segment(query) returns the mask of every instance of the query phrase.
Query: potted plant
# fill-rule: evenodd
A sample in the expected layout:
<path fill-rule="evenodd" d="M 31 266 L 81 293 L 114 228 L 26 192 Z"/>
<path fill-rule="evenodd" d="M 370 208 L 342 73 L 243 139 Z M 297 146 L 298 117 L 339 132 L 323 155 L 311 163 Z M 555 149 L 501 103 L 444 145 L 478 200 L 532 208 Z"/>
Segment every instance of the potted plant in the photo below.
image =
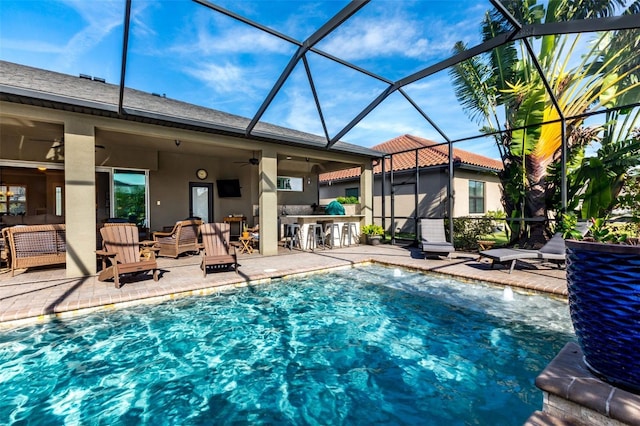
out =
<path fill-rule="evenodd" d="M 369 224 L 371 225 L 366 225 L 362 227 L 362 232 L 366 237 L 366 243 L 372 245 L 376 245 L 380 244 L 381 239 L 384 234 L 384 230 L 381 225 Z"/>
<path fill-rule="evenodd" d="M 589 237 L 582 241 L 574 240 L 567 240 L 567 278 L 570 312 L 573 325 L 588 368 L 596 375 L 610 384 L 627 389 L 636 393 L 640 392 L 640 355 L 638 357 L 640 337 L 640 246 L 637 242 L 637 235 L 630 239 L 627 234 L 608 225 L 604 219 L 592 219 Z"/>
<path fill-rule="evenodd" d="M 249 238 L 249 234 L 247 224 L 243 224 L 242 238 Z"/>

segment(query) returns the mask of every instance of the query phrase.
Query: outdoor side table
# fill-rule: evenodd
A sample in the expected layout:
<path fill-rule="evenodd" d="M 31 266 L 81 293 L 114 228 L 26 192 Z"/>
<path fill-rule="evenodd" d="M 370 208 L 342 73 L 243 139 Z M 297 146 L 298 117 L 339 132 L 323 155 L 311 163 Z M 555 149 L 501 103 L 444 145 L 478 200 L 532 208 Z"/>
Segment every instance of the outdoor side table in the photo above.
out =
<path fill-rule="evenodd" d="M 252 254 L 254 250 L 253 249 L 253 241 L 254 241 L 253 237 L 242 237 L 242 236 L 238 238 L 241 244 L 240 247 L 240 253 L 243 253 Z"/>
<path fill-rule="evenodd" d="M 477 242 L 479 246 L 479 250 L 481 251 L 483 250 L 487 250 L 491 249 L 495 244 L 495 241 L 487 240 L 478 240 Z"/>

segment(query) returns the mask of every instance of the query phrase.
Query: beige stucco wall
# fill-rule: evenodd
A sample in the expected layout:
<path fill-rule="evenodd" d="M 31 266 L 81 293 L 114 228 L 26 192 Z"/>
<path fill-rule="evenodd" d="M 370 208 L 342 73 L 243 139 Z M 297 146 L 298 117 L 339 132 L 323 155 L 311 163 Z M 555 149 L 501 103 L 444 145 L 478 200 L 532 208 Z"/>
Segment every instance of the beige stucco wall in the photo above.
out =
<path fill-rule="evenodd" d="M 454 217 L 469 216 L 481 216 L 489 211 L 494 211 L 498 210 L 503 211 L 503 207 L 501 201 L 501 185 L 498 176 L 494 174 L 490 174 L 460 170 L 456 170 L 454 177 L 454 192 L 456 201 L 454 204 Z M 469 180 L 485 182 L 485 211 L 481 214 L 470 214 L 468 201 L 469 193 Z"/>
<path fill-rule="evenodd" d="M 493 174 L 456 170 L 454 177 L 454 217 L 468 216 L 468 183 L 470 179 L 486 182 L 485 191 L 485 212 L 491 210 L 502 210 L 500 185 L 498 177 Z M 420 177 L 418 205 L 418 217 L 445 217 L 447 213 L 447 195 L 448 175 L 442 170 L 433 170 L 420 171 Z M 390 178 L 387 174 L 385 186 L 386 197 L 385 204 L 386 227 L 389 232 L 393 226 L 397 231 L 414 233 L 414 220 L 402 218 L 414 216 L 415 207 L 414 184 L 395 186 L 395 223 L 391 224 L 389 219 L 391 215 L 391 191 Z M 329 185 L 325 182 L 320 185 L 320 196 L 321 204 L 326 204 L 337 197 L 345 195 L 345 189 L 357 186 L 358 180 L 353 180 L 333 182 Z M 374 216 L 382 217 L 382 184 L 381 175 L 376 175 L 374 185 Z M 408 173 L 396 173 L 393 180 L 396 185 L 403 182 L 411 183 L 415 181 L 414 172 Z M 381 224 L 381 219 L 377 218 L 375 222 Z"/>

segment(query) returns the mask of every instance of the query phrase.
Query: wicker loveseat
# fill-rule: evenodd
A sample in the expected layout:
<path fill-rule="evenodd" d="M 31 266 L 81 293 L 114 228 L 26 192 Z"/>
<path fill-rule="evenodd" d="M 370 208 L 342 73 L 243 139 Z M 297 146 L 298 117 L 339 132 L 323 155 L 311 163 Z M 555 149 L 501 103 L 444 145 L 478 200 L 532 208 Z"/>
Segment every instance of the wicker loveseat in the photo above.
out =
<path fill-rule="evenodd" d="M 200 248 L 198 241 L 199 231 L 202 221 L 194 219 L 187 219 L 189 220 L 177 221 L 171 231 L 167 232 L 153 232 L 153 240 L 156 241 L 156 245 L 160 250 L 157 256 L 164 256 L 176 258 L 182 253 L 189 252 L 198 252 Z"/>
<path fill-rule="evenodd" d="M 8 261 L 12 277 L 16 269 L 47 265 L 64 264 L 66 261 L 66 249 L 65 224 L 49 224 L 47 225 L 39 225 L 17 226 L 9 227 L 2 230 L 4 238 L 8 243 Z"/>

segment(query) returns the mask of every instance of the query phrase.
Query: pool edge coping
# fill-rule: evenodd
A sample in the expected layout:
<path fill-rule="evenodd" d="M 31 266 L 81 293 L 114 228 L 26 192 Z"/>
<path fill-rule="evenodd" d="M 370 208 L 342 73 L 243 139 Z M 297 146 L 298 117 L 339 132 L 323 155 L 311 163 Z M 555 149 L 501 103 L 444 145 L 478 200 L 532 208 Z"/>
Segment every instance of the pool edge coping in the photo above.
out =
<path fill-rule="evenodd" d="M 311 268 L 305 271 L 296 272 L 274 271 L 267 276 L 253 279 L 240 279 L 234 282 L 228 282 L 223 284 L 159 295 L 155 295 L 124 301 L 43 314 L 4 321 L 0 321 L 0 330 L 48 322 L 57 319 L 67 319 L 85 315 L 96 312 L 121 309 L 146 304 L 157 304 L 170 300 L 187 297 L 211 295 L 236 289 L 271 283 L 275 279 L 281 279 L 285 280 L 365 266 L 376 264 L 383 266 L 400 268 L 414 272 L 449 276 L 468 283 L 483 283 L 498 287 L 512 287 L 520 293 L 542 295 L 566 301 L 566 295 L 555 292 L 511 284 L 489 279 L 457 274 L 446 271 L 435 271 L 430 268 L 425 268 L 371 258 L 359 261 L 328 267 Z"/>

